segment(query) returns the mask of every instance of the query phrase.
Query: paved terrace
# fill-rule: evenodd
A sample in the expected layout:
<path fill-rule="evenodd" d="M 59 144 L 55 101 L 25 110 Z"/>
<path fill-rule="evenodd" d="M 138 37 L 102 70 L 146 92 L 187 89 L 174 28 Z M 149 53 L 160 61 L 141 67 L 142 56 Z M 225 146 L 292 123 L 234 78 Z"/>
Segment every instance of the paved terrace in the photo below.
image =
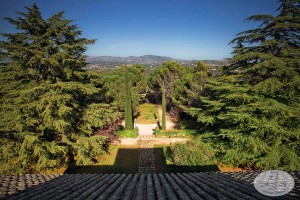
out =
<path fill-rule="evenodd" d="M 252 172 L 215 172 L 163 174 L 152 173 L 128 174 L 75 174 L 53 175 L 18 175 L 12 176 L 2 175 L 0 178 L 0 199 L 27 199 L 51 200 L 56 199 L 136 199 L 140 200 L 145 199 L 158 199 L 162 200 L 167 199 L 185 199 L 183 200 L 194 199 L 198 200 L 205 199 L 234 199 L 238 200 L 245 199 L 259 199 L 263 200 L 274 199 L 263 195 L 257 192 L 253 185 L 253 180 L 260 172 L 250 171 Z M 300 199 L 300 184 L 299 180 L 300 176 L 300 171 L 288 171 L 294 177 L 295 183 L 295 188 L 288 194 L 275 199 L 288 199 L 286 200 Z"/>

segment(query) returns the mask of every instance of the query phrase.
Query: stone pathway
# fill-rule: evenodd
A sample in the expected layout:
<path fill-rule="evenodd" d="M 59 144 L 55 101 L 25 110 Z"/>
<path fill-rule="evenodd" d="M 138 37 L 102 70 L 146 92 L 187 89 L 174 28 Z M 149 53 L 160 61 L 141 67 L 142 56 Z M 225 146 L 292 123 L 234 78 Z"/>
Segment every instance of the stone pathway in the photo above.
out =
<path fill-rule="evenodd" d="M 153 141 L 154 135 L 139 135 L 138 141 L 139 147 L 139 159 L 138 163 L 139 167 L 139 173 L 148 173 L 155 172 L 154 149 L 153 151 Z"/>
<path fill-rule="evenodd" d="M 136 144 L 136 141 L 139 146 L 139 151 L 138 172 L 141 173 L 154 173 L 155 171 L 154 149 L 153 148 L 155 143 L 160 142 L 157 140 L 160 140 L 162 144 L 167 144 L 172 143 L 174 138 L 169 138 L 165 139 L 163 138 L 157 139 L 154 134 L 154 130 L 157 126 L 157 124 L 144 124 L 134 123 L 134 125 L 139 131 L 139 135 L 136 139 L 136 140 L 129 138 L 131 139 L 125 138 L 127 139 L 121 139 L 121 143 L 129 145 L 130 144 Z M 167 130 L 171 130 L 173 129 L 175 124 L 172 122 L 169 116 L 167 116 L 167 123 L 166 121 Z M 161 106 L 159 106 L 158 109 L 159 114 L 159 118 L 161 118 L 162 112 Z M 181 141 L 181 138 L 175 138 L 175 142 L 177 140 Z M 123 120 L 122 125 L 125 126 L 125 122 Z"/>
<path fill-rule="evenodd" d="M 139 132 L 140 135 L 144 135 L 151 136 L 154 134 L 154 130 L 157 126 L 157 124 L 143 124 L 135 123 L 135 127 L 138 128 Z"/>

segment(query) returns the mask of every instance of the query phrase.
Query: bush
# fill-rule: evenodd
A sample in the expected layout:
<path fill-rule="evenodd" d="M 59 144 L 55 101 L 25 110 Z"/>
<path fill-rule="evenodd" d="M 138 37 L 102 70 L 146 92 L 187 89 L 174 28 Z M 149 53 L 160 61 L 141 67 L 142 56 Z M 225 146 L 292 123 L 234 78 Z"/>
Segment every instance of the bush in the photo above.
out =
<path fill-rule="evenodd" d="M 138 128 L 134 128 L 136 129 L 125 130 L 127 129 L 121 130 L 116 131 L 116 135 L 121 138 L 136 138 L 138 133 Z"/>
<path fill-rule="evenodd" d="M 201 137 L 194 137 L 196 138 L 192 140 L 185 144 L 183 144 L 179 143 L 174 145 L 175 146 L 164 147 L 164 152 L 166 159 L 166 163 L 169 165 L 190 166 L 193 166 L 212 165 L 216 164 L 215 153 L 214 149 L 213 149 L 209 143 L 205 143 L 203 142 Z"/>
<path fill-rule="evenodd" d="M 197 130 L 185 129 L 187 130 L 162 130 L 156 129 L 158 130 L 155 130 L 156 137 L 167 137 L 171 138 L 175 137 L 180 138 L 184 138 L 188 137 L 189 138 L 195 136 L 197 134 Z"/>

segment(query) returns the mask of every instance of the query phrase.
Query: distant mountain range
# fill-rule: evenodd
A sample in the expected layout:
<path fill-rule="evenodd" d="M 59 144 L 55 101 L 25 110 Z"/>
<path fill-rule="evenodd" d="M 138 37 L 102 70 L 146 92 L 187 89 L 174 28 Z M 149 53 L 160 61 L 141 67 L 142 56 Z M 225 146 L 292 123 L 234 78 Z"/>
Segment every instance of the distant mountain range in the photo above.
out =
<path fill-rule="evenodd" d="M 135 64 L 139 64 L 144 66 L 150 70 L 162 65 L 163 62 L 168 61 L 175 61 L 184 66 L 192 66 L 196 64 L 198 60 L 193 60 L 175 59 L 170 57 L 153 55 L 145 55 L 141 56 L 133 56 L 123 57 L 103 56 L 87 57 L 86 62 L 88 63 L 87 68 L 92 69 L 105 69 L 118 68 L 120 65 L 125 64 L 130 65 Z M 202 60 L 211 67 L 216 66 L 223 66 L 228 64 L 228 61 L 224 60 Z"/>
<path fill-rule="evenodd" d="M 170 60 L 176 61 L 177 60 L 169 57 L 150 55 L 145 55 L 143 56 L 134 56 L 122 57 L 104 56 L 89 57 L 87 58 L 87 62 L 91 64 L 92 64 L 114 63 L 133 64 L 137 63 L 138 64 L 151 64 L 164 62 Z"/>

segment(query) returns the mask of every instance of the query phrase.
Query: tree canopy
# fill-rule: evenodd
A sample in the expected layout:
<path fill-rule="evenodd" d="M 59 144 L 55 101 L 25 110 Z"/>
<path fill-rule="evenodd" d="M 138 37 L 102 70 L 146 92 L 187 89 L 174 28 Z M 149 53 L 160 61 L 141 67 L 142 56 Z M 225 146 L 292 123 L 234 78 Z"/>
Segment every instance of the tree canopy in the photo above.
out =
<path fill-rule="evenodd" d="M 27 75 L 39 82 L 43 80 L 49 80 L 53 82 L 60 80 L 66 80 L 72 76 L 72 72 L 80 70 L 84 65 L 85 61 L 85 57 L 83 54 L 86 50 L 88 44 L 93 44 L 95 40 L 89 40 L 85 38 L 80 38 L 81 32 L 76 25 L 70 23 L 73 21 L 63 18 L 63 12 L 58 13 L 46 20 L 42 18 L 39 8 L 35 4 L 31 7 L 26 7 L 27 13 L 17 12 L 20 16 L 16 19 L 6 18 L 10 23 L 14 25 L 16 29 L 21 31 L 16 33 L 7 33 L 1 34 L 7 39 L 0 42 L 1 53 L 6 59 L 10 63 L 23 69 L 27 70 Z"/>
<path fill-rule="evenodd" d="M 63 19 L 63 12 L 59 12 L 48 19 L 43 19 L 37 6 L 26 7 L 27 13 L 17 12 L 21 16 L 16 19 L 6 18 L 20 31 L 16 33 L 2 34 L 7 39 L 0 44 L 2 59 L 0 83 L 1 87 L 0 112 L 1 116 L 0 123 L 0 148 L 2 153 L 0 157 L 1 172 L 32 172 L 55 168 L 74 161 L 79 165 L 93 163 L 96 157 L 105 151 L 104 144 L 105 138 L 95 134 L 96 131 L 110 125 L 121 118 L 122 114 L 113 100 L 106 99 L 104 87 L 99 83 L 100 75 L 95 73 L 82 70 L 85 64 L 85 58 L 83 54 L 86 50 L 88 45 L 95 41 L 80 37 L 81 31 L 69 20 Z"/>
<path fill-rule="evenodd" d="M 124 100 L 126 95 L 125 92 L 125 88 L 126 86 L 125 81 L 126 67 L 128 71 L 127 77 L 128 76 L 130 90 L 131 98 L 132 105 L 133 115 L 137 115 L 138 109 L 139 103 L 140 105 L 141 98 L 140 94 L 145 92 L 147 88 L 147 84 L 145 76 L 145 69 L 142 65 L 135 64 L 131 66 L 121 66 L 121 68 L 111 70 L 101 75 L 100 83 L 104 89 L 105 99 L 108 101 L 115 101 L 116 105 L 118 105 L 120 111 L 125 111 L 125 105 Z"/>
<path fill-rule="evenodd" d="M 265 15 L 255 15 L 246 20 L 261 21 L 261 27 L 239 33 L 231 43 L 236 45 L 233 58 L 230 60 L 231 64 L 228 68 L 227 75 L 216 79 L 210 79 L 206 85 L 199 105 L 189 109 L 189 113 L 193 116 L 211 132 L 206 139 L 211 142 L 218 151 L 217 155 L 221 162 L 238 166 L 265 169 L 300 169 L 299 145 L 300 119 L 299 65 L 299 48 L 300 18 L 299 1 L 291 0 L 282 0 L 277 16 Z"/>

